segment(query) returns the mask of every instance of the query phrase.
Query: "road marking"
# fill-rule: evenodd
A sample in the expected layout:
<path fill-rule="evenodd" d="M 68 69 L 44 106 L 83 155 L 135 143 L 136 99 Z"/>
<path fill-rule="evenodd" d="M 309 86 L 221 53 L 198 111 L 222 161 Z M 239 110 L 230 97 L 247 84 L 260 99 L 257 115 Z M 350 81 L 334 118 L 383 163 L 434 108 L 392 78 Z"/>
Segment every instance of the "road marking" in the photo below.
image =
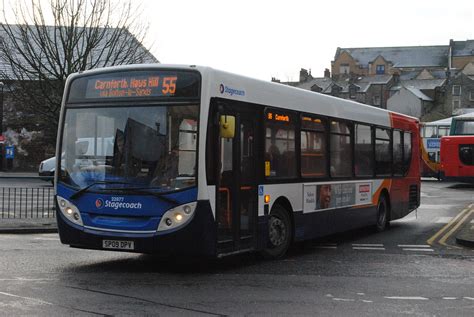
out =
<path fill-rule="evenodd" d="M 467 208 L 466 208 L 453 218 L 449 223 L 444 226 L 434 235 L 428 240 L 427 239 L 427 244 L 432 245 L 433 245 L 434 241 L 453 225 L 459 219 L 464 216 L 464 214 L 468 212 L 471 205 Z"/>
<path fill-rule="evenodd" d="M 352 244 L 352 246 L 357 247 L 383 247 L 383 244 Z"/>
<path fill-rule="evenodd" d="M 40 303 L 43 304 L 50 305 L 54 305 L 51 303 L 47 302 L 40 299 L 33 298 L 29 297 L 25 297 L 13 294 L 2 292 L 0 292 L 1 295 L 3 295 L 11 297 L 19 298 L 27 300 L 35 301 Z"/>
<path fill-rule="evenodd" d="M 418 209 L 447 209 L 452 208 L 457 206 L 458 205 L 446 204 L 431 205 L 423 204 L 419 206 Z"/>
<path fill-rule="evenodd" d="M 429 300 L 428 298 L 419 296 L 385 296 L 384 298 L 390 299 L 403 300 Z"/>
<path fill-rule="evenodd" d="M 51 241 L 58 241 L 61 239 L 57 238 L 34 238 L 34 240 L 38 240 Z"/>
<path fill-rule="evenodd" d="M 33 279 L 27 278 L 17 277 L 15 278 L 8 278 L 0 279 L 0 281 L 23 281 L 21 282 L 27 281 L 31 282 L 32 281 L 55 281 L 58 279 L 46 278 L 41 278 Z"/>
<path fill-rule="evenodd" d="M 315 246 L 312 248 L 319 249 L 337 249 L 337 246 Z"/>
<path fill-rule="evenodd" d="M 433 249 L 421 248 L 404 248 L 401 250 L 406 251 L 415 251 L 430 252 L 434 252 L 434 250 Z"/>
<path fill-rule="evenodd" d="M 455 300 L 458 298 L 454 297 L 444 297 L 441 299 L 448 300 Z"/>
<path fill-rule="evenodd" d="M 385 248 L 381 247 L 353 247 L 354 250 L 372 250 L 385 251 Z"/>
<path fill-rule="evenodd" d="M 335 301 L 342 301 L 349 302 L 353 302 L 356 300 L 352 299 L 336 298 L 331 298 Z"/>
<path fill-rule="evenodd" d="M 454 218 L 452 217 L 440 217 L 436 218 L 435 224 L 436 223 L 448 223 Z"/>
<path fill-rule="evenodd" d="M 402 244 L 398 245 L 398 247 L 405 248 L 431 248 L 431 246 L 429 245 L 407 245 Z"/>
<path fill-rule="evenodd" d="M 462 224 L 468 219 L 470 215 L 474 213 L 474 209 L 471 209 L 450 231 L 439 240 L 439 243 L 445 246 L 449 246 L 446 243 L 447 239 L 456 231 L 457 231 Z M 454 248 L 458 248 L 460 247 L 456 247 Z M 452 247 L 454 247 L 453 245 Z"/>
<path fill-rule="evenodd" d="M 465 299 L 469 300 L 474 301 L 474 298 L 470 297 L 462 297 Z"/>

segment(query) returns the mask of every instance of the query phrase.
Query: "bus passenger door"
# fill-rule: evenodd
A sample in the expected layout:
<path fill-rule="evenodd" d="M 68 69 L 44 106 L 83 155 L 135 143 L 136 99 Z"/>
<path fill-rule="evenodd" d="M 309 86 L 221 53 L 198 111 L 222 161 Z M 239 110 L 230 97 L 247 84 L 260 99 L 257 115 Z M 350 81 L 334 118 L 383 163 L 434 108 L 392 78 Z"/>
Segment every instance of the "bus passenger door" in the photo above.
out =
<path fill-rule="evenodd" d="M 252 249 L 255 245 L 255 233 L 257 217 L 257 200 L 255 142 L 256 123 L 255 116 L 230 110 L 226 106 L 226 111 L 219 116 L 227 115 L 235 117 L 235 134 L 233 138 L 224 138 L 219 136 L 220 151 L 219 156 L 220 167 L 216 198 L 218 230 L 218 253 L 229 253 Z"/>

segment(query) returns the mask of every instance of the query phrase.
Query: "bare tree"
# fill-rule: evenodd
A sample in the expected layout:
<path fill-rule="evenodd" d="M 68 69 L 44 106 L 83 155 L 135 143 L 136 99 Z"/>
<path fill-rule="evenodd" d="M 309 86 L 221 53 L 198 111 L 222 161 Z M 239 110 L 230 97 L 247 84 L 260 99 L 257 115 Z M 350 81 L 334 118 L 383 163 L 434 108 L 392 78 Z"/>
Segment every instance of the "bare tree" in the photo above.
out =
<path fill-rule="evenodd" d="M 125 64 L 158 62 L 142 44 L 148 30 L 147 26 L 141 23 L 139 9 L 133 6 L 131 0 L 16 0 L 11 12 L 6 12 L 5 4 L 2 9 L 3 21 L 0 28 L 0 80 L 7 83 L 15 102 L 23 105 L 24 109 L 47 120 L 53 130 L 57 125 L 60 106 L 66 78 L 72 73 L 94 68 Z M 12 11 L 15 21 L 7 19 Z"/>

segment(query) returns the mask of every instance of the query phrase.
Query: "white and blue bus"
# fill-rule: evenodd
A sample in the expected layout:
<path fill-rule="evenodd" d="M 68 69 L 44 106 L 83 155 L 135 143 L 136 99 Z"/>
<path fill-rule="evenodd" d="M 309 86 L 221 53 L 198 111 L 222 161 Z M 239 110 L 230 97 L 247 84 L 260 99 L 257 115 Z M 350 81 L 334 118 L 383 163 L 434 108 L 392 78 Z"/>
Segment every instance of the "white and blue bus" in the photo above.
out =
<path fill-rule="evenodd" d="M 175 255 L 199 255 L 217 257 L 249 251 L 261 251 L 265 256 L 276 258 L 284 255 L 291 243 L 366 226 L 383 230 L 390 221 L 403 217 L 420 205 L 419 130 L 417 119 L 353 102 L 279 84 L 256 80 L 205 67 L 160 65 L 156 64 L 113 67 L 73 74 L 67 80 L 60 117 L 56 157 L 63 157 L 57 164 L 55 178 L 58 229 L 62 243 L 81 248 Z"/>

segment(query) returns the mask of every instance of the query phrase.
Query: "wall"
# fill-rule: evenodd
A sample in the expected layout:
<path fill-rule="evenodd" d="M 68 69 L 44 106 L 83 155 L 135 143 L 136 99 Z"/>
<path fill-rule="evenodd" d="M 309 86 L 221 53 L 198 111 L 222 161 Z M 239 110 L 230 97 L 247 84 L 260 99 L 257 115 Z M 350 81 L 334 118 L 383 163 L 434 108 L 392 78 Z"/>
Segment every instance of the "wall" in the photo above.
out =
<path fill-rule="evenodd" d="M 336 77 L 343 74 L 340 74 L 340 68 L 341 64 L 348 64 L 350 69 L 350 73 L 353 73 L 359 75 L 367 75 L 367 69 L 360 69 L 359 66 L 349 53 L 343 51 L 338 57 L 336 60 L 331 63 L 331 70 L 333 77 Z"/>
<path fill-rule="evenodd" d="M 388 99 L 387 104 L 387 109 L 393 111 L 412 116 L 420 118 L 422 114 L 422 101 L 405 88 L 403 86 L 399 92 L 394 95 Z"/>
<path fill-rule="evenodd" d="M 446 94 L 446 98 L 445 111 L 450 114 L 457 109 L 453 109 L 453 100 L 460 100 L 460 108 L 474 108 L 474 100 L 470 100 L 472 91 L 474 95 L 474 79 L 469 78 L 474 76 L 468 76 L 462 73 L 461 73 L 454 78 L 452 78 L 447 86 Z M 457 96 L 453 95 L 453 85 L 457 85 L 461 86 L 461 95 Z"/>
<path fill-rule="evenodd" d="M 453 57 L 452 62 L 452 67 L 459 70 L 464 68 L 469 62 L 474 62 L 474 56 L 463 56 L 461 57 Z"/>

